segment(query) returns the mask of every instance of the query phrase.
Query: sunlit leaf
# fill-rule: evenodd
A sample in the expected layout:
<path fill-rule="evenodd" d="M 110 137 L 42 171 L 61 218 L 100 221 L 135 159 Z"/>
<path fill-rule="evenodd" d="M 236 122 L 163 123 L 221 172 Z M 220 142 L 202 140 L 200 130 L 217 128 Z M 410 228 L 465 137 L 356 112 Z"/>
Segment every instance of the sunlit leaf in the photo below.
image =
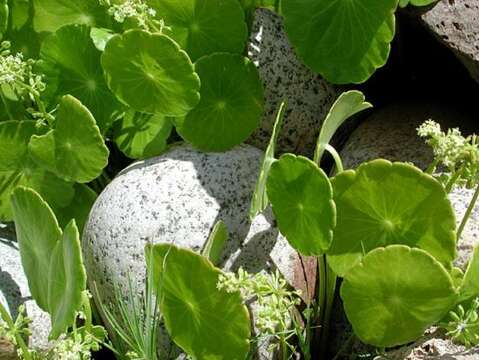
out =
<path fill-rule="evenodd" d="M 258 126 L 263 112 L 263 87 L 257 69 L 251 61 L 241 55 L 219 53 L 204 57 L 197 61 L 195 68 L 201 80 L 201 98 L 199 104 L 183 118 L 177 121 L 177 129 L 181 136 L 197 148 L 204 151 L 225 151 L 230 149 L 246 140 Z"/>
<path fill-rule="evenodd" d="M 426 250 L 449 269 L 456 255 L 455 214 L 443 186 L 436 180 L 410 164 L 394 163 L 384 160 L 376 160 L 362 165 L 356 170 L 348 170 L 337 175 L 332 181 L 337 212 L 337 226 L 334 233 L 334 240 L 328 252 L 328 261 L 332 269 L 339 275 L 343 275 L 353 266 L 358 263 L 365 254 L 377 247 L 395 244 L 402 244 Z"/>
<path fill-rule="evenodd" d="M 315 163 L 304 157 L 287 154 L 282 156 L 279 160 L 272 164 L 267 183 L 267 191 L 278 226 L 281 232 L 287 239 L 291 246 L 304 255 L 319 255 L 324 253 L 329 247 L 333 238 L 333 231 L 336 219 L 336 215 L 331 184 L 327 176 Z"/>
<path fill-rule="evenodd" d="M 355 333 L 363 342 L 380 347 L 389 347 L 406 344 L 415 340 L 422 335 L 427 328 L 442 319 L 456 302 L 457 296 L 451 277 L 440 263 L 424 250 L 411 248 L 401 245 L 393 245 L 385 248 L 379 248 L 372 251 L 363 258 L 361 262 L 348 271 L 341 286 L 341 297 L 344 303 L 346 314 L 353 327 Z"/>
<path fill-rule="evenodd" d="M 206 258 L 191 251 L 166 244 L 153 245 L 153 256 L 152 260 L 147 256 L 147 261 L 152 261 L 148 266 L 153 266 L 154 283 L 158 286 L 160 311 L 163 316 L 167 330 L 174 342 L 179 346 L 189 355 L 197 359 L 227 359 L 236 360 L 245 359 L 249 350 L 250 324 L 248 312 L 242 301 L 239 293 L 229 293 L 217 289 L 218 278 L 222 271 L 215 268 Z M 146 254 L 150 253 L 150 247 L 147 245 Z"/>

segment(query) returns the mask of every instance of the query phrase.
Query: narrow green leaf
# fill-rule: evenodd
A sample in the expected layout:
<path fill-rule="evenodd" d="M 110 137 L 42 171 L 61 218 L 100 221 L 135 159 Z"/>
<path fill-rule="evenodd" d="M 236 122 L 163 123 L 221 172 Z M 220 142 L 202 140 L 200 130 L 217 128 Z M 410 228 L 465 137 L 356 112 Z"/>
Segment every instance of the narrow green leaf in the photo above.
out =
<path fill-rule="evenodd" d="M 183 116 L 196 106 L 199 100 L 200 81 L 188 56 L 175 42 L 165 35 L 153 34 L 139 30 L 130 30 L 121 35 L 116 35 L 108 41 L 102 56 L 101 61 L 109 87 L 119 100 L 140 112 L 160 114 L 173 117 Z"/>
<path fill-rule="evenodd" d="M 282 102 L 279 108 L 274 125 L 272 134 L 263 159 L 258 180 L 253 194 L 251 206 L 249 212 L 249 216 L 251 221 L 260 213 L 264 211 L 268 205 L 269 201 L 267 196 L 266 185 L 267 180 L 271 166 L 275 160 L 275 150 L 277 141 L 282 125 L 286 108 L 286 102 Z"/>
<path fill-rule="evenodd" d="M 158 286 L 160 311 L 164 319 L 166 328 L 174 342 L 184 350 L 190 356 L 197 359 L 221 359 L 244 360 L 249 352 L 250 322 L 248 311 L 244 305 L 239 293 L 228 293 L 217 289 L 217 284 L 221 271 L 216 268 L 205 258 L 191 251 L 166 244 L 153 245 L 153 257 L 150 261 L 149 257 L 151 247 L 147 246 L 145 253 L 149 267 L 153 267 L 154 283 Z"/>
<path fill-rule="evenodd" d="M 336 132 L 342 124 L 352 116 L 364 110 L 372 107 L 372 104 L 365 102 L 365 96 L 359 91 L 353 90 L 341 94 L 337 100 L 335 101 L 322 125 L 315 151 L 315 159 L 321 160 L 327 145 L 328 145 Z"/>
<path fill-rule="evenodd" d="M 244 12 L 237 0 L 148 0 L 149 5 L 153 7 L 165 22 L 166 26 L 171 27 L 171 32 L 166 32 L 185 49 L 194 61 L 203 56 L 212 54 L 217 52 L 242 53 L 245 47 L 247 36 L 247 29 Z"/>
<path fill-rule="evenodd" d="M 72 96 L 66 95 L 61 100 L 56 119 L 55 128 L 43 136 L 33 136 L 29 145 L 29 151 L 36 162 L 54 172 L 66 180 L 84 183 L 91 181 L 99 176 L 108 162 L 109 151 L 104 142 L 94 118 L 85 106 Z"/>
<path fill-rule="evenodd" d="M 228 150 L 241 143 L 249 137 L 258 126 L 263 112 L 263 86 L 257 69 L 251 61 L 241 55 L 220 53 L 204 57 L 196 61 L 195 68 L 201 79 L 201 99 L 198 105 L 183 118 L 177 121 L 177 130 L 183 138 L 197 148 L 203 151 L 214 151 L 219 152 Z"/>
<path fill-rule="evenodd" d="M 321 255 L 329 248 L 333 239 L 333 232 L 336 222 L 336 213 L 331 183 L 325 173 L 312 161 L 302 156 L 297 157 L 291 154 L 285 154 L 277 161 L 272 164 L 267 183 L 267 193 L 280 231 L 287 239 L 291 246 L 304 255 Z"/>
<path fill-rule="evenodd" d="M 228 239 L 228 229 L 225 223 L 220 220 L 214 226 L 203 250 L 202 255 L 209 259 L 212 263 L 216 265 L 220 259 L 226 242 Z"/>
<path fill-rule="evenodd" d="M 59 239 L 51 255 L 51 260 L 49 269 L 48 296 L 48 305 L 52 323 L 52 329 L 49 338 L 56 339 L 70 327 L 75 320 L 76 312 L 81 308 L 82 300 L 82 292 L 86 287 L 86 273 L 82 261 L 80 242 L 80 236 L 74 219 L 66 227 L 63 233 L 63 237 Z"/>
<path fill-rule="evenodd" d="M 460 295 L 462 300 L 466 300 L 479 295 L 479 246 L 476 246 L 474 249 L 473 255 L 469 263 L 466 271 L 464 276 L 462 284 L 460 288 Z"/>
<path fill-rule="evenodd" d="M 372 251 L 363 258 L 360 263 L 353 267 L 347 272 L 341 287 L 341 297 L 344 303 L 346 314 L 353 327 L 355 334 L 365 343 L 380 347 L 389 347 L 406 344 L 414 341 L 423 334 L 426 329 L 442 319 L 457 301 L 457 294 L 450 276 L 444 267 L 427 252 L 420 249 L 414 249 L 401 245 L 393 245 L 385 248 L 378 248 Z"/>
<path fill-rule="evenodd" d="M 28 282 L 31 294 L 41 309 L 48 312 L 49 310 L 48 293 L 48 285 L 50 280 L 49 271 L 52 254 L 57 244 L 62 239 L 62 232 L 53 212 L 46 202 L 35 191 L 22 187 L 18 187 L 13 193 L 11 200 L 15 223 L 17 237 L 23 266 Z"/>

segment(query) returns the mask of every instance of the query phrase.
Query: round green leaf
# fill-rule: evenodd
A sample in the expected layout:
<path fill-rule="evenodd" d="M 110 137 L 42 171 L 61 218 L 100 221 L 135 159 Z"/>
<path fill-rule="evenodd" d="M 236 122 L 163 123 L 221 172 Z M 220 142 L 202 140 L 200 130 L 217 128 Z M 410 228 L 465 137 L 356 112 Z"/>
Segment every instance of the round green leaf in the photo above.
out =
<path fill-rule="evenodd" d="M 153 7 L 171 30 L 168 34 L 184 48 L 194 61 L 203 56 L 218 52 L 241 53 L 244 49 L 247 36 L 247 27 L 243 10 L 237 0 L 148 0 L 149 4 Z"/>
<path fill-rule="evenodd" d="M 114 139 L 119 149 L 127 156 L 134 159 L 146 158 L 158 155 L 166 148 L 167 140 L 171 133 L 172 127 L 171 121 L 165 116 L 158 114 L 149 114 L 139 113 L 131 110 L 127 112 L 122 120 L 118 122 L 114 132 Z"/>
<path fill-rule="evenodd" d="M 353 327 L 355 333 L 363 342 L 380 347 L 390 347 L 405 344 L 413 341 L 420 337 L 428 327 L 441 320 L 451 308 L 457 299 L 457 295 L 451 278 L 443 266 L 424 250 L 414 249 L 401 245 L 394 245 L 373 250 L 362 259 L 361 263 L 353 267 L 346 275 L 341 287 L 341 297 L 344 303 L 346 314 Z"/>
<path fill-rule="evenodd" d="M 176 43 L 165 35 L 153 34 L 139 30 L 130 30 L 121 35 L 117 35 L 110 39 L 102 56 L 101 61 L 106 74 L 107 82 L 110 88 L 120 100 L 139 112 L 152 113 L 157 113 L 168 116 L 183 116 L 195 106 L 199 100 L 200 81 L 188 56 Z"/>
<path fill-rule="evenodd" d="M 291 246 L 304 255 L 319 255 L 324 253 L 329 247 L 333 238 L 333 231 L 336 219 L 335 206 L 333 200 L 332 188 L 328 178 L 325 174 L 315 163 L 304 157 L 287 154 L 272 164 L 267 182 L 267 194 L 269 199 L 281 233 L 285 235 Z"/>
<path fill-rule="evenodd" d="M 201 79 L 201 99 L 198 105 L 182 119 L 178 120 L 177 129 L 181 136 L 200 150 L 207 151 L 226 151 L 246 140 L 257 127 L 263 112 L 263 87 L 257 69 L 251 61 L 240 55 L 218 53 L 213 55 L 201 58 L 196 64 L 196 69 Z"/>
<path fill-rule="evenodd" d="M 286 31 L 299 56 L 306 65 L 333 83 L 361 83 L 368 79 L 376 69 L 384 65 L 389 55 L 390 45 L 395 33 L 395 21 L 394 14 L 399 0 L 283 0 L 281 4 L 284 18 Z"/>
<path fill-rule="evenodd" d="M 91 29 L 84 25 L 70 25 L 61 28 L 44 40 L 41 50 L 41 56 L 49 66 L 56 69 L 59 73 L 59 80 L 57 94 L 61 96 L 68 94 L 75 96 L 91 111 L 103 133 L 110 127 L 114 113 L 119 105 L 115 97 L 109 90 L 104 79 L 103 72 L 100 61 L 101 52 L 96 48 L 90 35 Z"/>
<path fill-rule="evenodd" d="M 356 171 L 348 170 L 338 175 L 333 179 L 334 199 L 337 209 L 337 226 L 334 233 L 334 240 L 328 252 L 328 261 L 333 270 L 341 277 L 350 268 L 359 262 L 364 254 L 377 247 L 395 244 L 401 244 L 424 249 L 449 268 L 456 255 L 455 214 L 445 191 L 439 182 L 412 165 L 401 163 L 394 163 L 384 160 L 375 160 L 360 166 Z"/>
<path fill-rule="evenodd" d="M 71 181 L 83 183 L 89 182 L 99 176 L 108 162 L 109 151 L 105 145 L 103 139 L 92 115 L 78 100 L 68 95 L 62 98 L 58 110 L 55 129 L 42 136 L 33 136 L 29 145 L 29 150 L 33 158 L 37 163 L 64 178 Z"/>
<path fill-rule="evenodd" d="M 89 26 L 102 25 L 106 20 L 106 14 L 105 9 L 98 0 L 33 0 L 34 6 L 34 27 L 37 32 L 53 32 L 65 25 L 72 24 L 84 24 Z"/>
<path fill-rule="evenodd" d="M 196 359 L 221 359 L 242 360 L 246 358 L 249 350 L 250 324 L 249 315 L 239 293 L 229 293 L 217 289 L 218 279 L 221 271 L 214 267 L 209 260 L 191 251 L 166 244 L 160 244 L 146 247 L 146 262 L 153 262 L 154 284 L 158 284 L 160 310 L 169 334 L 175 343 L 183 349 L 187 354 Z"/>

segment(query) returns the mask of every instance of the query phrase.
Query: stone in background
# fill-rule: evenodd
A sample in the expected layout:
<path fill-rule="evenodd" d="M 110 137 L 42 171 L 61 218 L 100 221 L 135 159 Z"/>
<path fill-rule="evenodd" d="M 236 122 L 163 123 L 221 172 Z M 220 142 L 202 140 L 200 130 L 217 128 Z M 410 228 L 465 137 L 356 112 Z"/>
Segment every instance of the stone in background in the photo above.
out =
<path fill-rule="evenodd" d="M 441 0 L 427 11 L 419 15 L 422 23 L 444 44 L 453 51 L 456 55 L 464 64 L 474 79 L 479 83 L 479 1 L 475 0 Z"/>
<path fill-rule="evenodd" d="M 339 90 L 303 65 L 297 57 L 284 32 L 282 18 L 271 10 L 265 9 L 256 9 L 251 35 L 248 45 L 248 56 L 257 66 L 265 88 L 265 112 L 261 125 L 253 134 L 247 142 L 261 149 L 265 150 L 269 141 L 279 105 L 284 100 L 288 100 L 288 105 L 279 139 L 277 148 L 279 153 L 289 152 L 309 156 L 313 154 L 320 127 L 330 108 L 339 95 Z"/>
<path fill-rule="evenodd" d="M 18 307 L 25 302 L 27 314 L 33 321 L 30 325 L 32 335 L 30 338 L 30 346 L 40 349 L 45 349 L 49 347 L 48 337 L 51 327 L 50 320 L 50 316 L 39 308 L 36 303 L 31 297 L 26 277 L 24 273 L 18 248 L 14 235 L 13 226 L 6 226 L 0 223 L 0 301 L 10 313 L 13 319 L 16 320 Z M 0 346 L 0 359 L 2 359 L 2 350 L 4 347 Z"/>

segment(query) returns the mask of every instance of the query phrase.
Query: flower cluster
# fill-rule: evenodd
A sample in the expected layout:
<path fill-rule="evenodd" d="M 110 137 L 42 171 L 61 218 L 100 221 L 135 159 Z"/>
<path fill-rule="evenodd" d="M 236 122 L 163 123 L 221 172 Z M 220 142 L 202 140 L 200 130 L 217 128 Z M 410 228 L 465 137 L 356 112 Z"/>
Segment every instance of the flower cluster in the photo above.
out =
<path fill-rule="evenodd" d="M 43 76 L 37 74 L 32 70 L 36 62 L 32 59 L 24 60 L 22 53 L 12 54 L 10 48 L 10 43 L 7 41 L 3 41 L 0 46 L 0 85 L 8 85 L 2 88 L 4 92 L 7 87 L 11 92 L 10 97 L 15 96 L 20 98 L 24 98 L 28 95 L 32 100 L 45 90 L 46 86 L 43 80 Z"/>
<path fill-rule="evenodd" d="M 152 30 L 151 27 L 158 22 L 155 20 L 156 14 L 156 10 L 150 7 L 145 3 L 141 0 L 127 0 L 120 4 L 110 4 L 108 0 L 107 0 L 105 5 L 109 6 L 108 12 L 116 21 L 120 23 L 124 23 L 128 19 L 135 20 L 138 24 L 138 26 L 146 30 Z"/>
<path fill-rule="evenodd" d="M 74 331 L 66 337 L 57 342 L 52 350 L 50 356 L 51 360 L 91 360 L 91 351 L 98 351 L 100 348 L 99 340 L 91 334 L 87 332 Z"/>
<path fill-rule="evenodd" d="M 300 304 L 300 291 L 290 291 L 287 283 L 277 270 L 274 274 L 259 273 L 252 275 L 240 268 L 237 274 L 231 273 L 225 273 L 220 275 L 217 288 L 231 293 L 239 291 L 246 301 L 256 300 L 257 308 L 255 325 L 259 332 L 266 335 L 273 335 L 286 332 L 291 324 L 291 314 L 295 307 Z"/>
<path fill-rule="evenodd" d="M 432 120 L 428 120 L 421 125 L 417 130 L 419 136 L 427 139 L 426 141 L 433 149 L 435 159 L 431 171 L 437 166 L 441 164 L 447 168 L 450 176 L 443 178 L 444 182 L 448 182 L 452 179 L 454 183 L 459 183 L 470 188 L 474 187 L 479 180 L 479 144 L 475 135 L 464 137 L 457 128 L 449 129 L 446 132 L 442 131 L 440 125 Z"/>
<path fill-rule="evenodd" d="M 449 313 L 451 320 L 443 326 L 447 331 L 447 335 L 451 336 L 456 341 L 463 344 L 468 347 L 479 345 L 479 317 L 478 313 L 479 305 L 479 298 L 475 298 L 472 302 L 467 312 L 462 305 L 458 305 L 456 311 L 452 311 Z"/>
<path fill-rule="evenodd" d="M 24 303 L 18 307 L 18 314 L 16 319 L 12 328 L 8 327 L 7 323 L 0 318 L 0 338 L 4 338 L 14 345 L 18 345 L 17 342 L 17 336 L 20 336 L 24 338 L 28 338 L 31 334 L 29 327 L 31 319 L 26 316 L 26 309 Z"/>

